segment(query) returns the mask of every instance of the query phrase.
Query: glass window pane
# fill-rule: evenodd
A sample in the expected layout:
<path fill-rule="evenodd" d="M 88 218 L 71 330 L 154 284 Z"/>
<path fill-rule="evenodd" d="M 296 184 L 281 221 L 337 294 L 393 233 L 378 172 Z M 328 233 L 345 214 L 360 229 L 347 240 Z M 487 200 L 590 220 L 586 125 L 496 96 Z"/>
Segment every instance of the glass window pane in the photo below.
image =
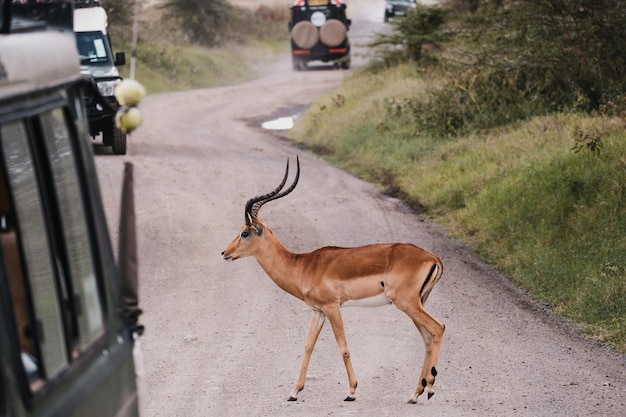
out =
<path fill-rule="evenodd" d="M 13 194 L 19 233 L 21 240 L 37 322 L 37 332 L 40 337 L 41 358 L 48 378 L 52 378 L 66 366 L 68 361 L 57 289 L 55 285 L 53 258 L 49 244 L 49 240 L 43 213 L 41 196 L 33 165 L 33 159 L 27 141 L 27 132 L 23 122 L 14 122 L 1 126 L 0 137 L 2 152 Z"/>
<path fill-rule="evenodd" d="M 100 32 L 77 32 L 76 35 L 77 46 L 80 57 L 80 61 L 81 65 L 91 65 L 106 64 L 110 62 L 110 58 L 106 46 L 104 35 Z"/>
<path fill-rule="evenodd" d="M 80 301 L 80 308 L 78 312 L 79 340 L 82 349 L 100 337 L 103 332 L 103 314 L 94 269 L 94 262 L 90 244 L 83 199 L 81 198 L 80 185 L 69 135 L 63 111 L 59 108 L 41 116 L 42 127 L 53 176 L 53 181 L 58 202 L 69 265 L 69 275 L 71 279 L 73 291 Z"/>

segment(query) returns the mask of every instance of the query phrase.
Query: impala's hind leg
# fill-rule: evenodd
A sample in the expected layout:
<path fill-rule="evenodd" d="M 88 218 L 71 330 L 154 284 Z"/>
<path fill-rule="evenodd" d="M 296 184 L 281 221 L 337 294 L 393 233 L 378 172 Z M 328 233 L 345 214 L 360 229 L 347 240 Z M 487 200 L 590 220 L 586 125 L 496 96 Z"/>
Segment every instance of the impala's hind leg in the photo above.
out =
<path fill-rule="evenodd" d="M 425 353 L 424 360 L 418 384 L 415 392 L 408 403 L 416 403 L 419 396 L 427 389 L 429 400 L 434 394 L 433 386 L 437 372 L 436 368 L 438 360 L 440 348 L 445 326 L 428 313 L 423 307 L 419 299 L 415 299 L 413 305 L 408 307 L 396 304 L 399 308 L 407 314 L 413 321 L 423 338 L 425 347 Z"/>
<path fill-rule="evenodd" d="M 423 305 L 419 297 L 401 298 L 396 296 L 392 300 L 398 308 L 406 313 L 411 319 L 424 339 L 424 362 L 417 387 L 409 402 L 413 404 L 417 402 L 417 398 L 428 388 L 428 398 L 432 397 L 435 393 L 433 386 L 437 372 L 437 363 L 445 326 L 427 312 Z"/>

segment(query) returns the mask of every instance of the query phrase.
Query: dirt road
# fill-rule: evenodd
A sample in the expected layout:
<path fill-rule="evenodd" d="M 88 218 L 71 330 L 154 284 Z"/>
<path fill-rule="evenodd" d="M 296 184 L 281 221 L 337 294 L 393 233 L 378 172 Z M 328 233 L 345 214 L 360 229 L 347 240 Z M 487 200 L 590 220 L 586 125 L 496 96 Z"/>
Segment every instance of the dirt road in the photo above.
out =
<path fill-rule="evenodd" d="M 257 128 L 261 121 L 287 115 L 340 84 L 346 72 L 322 70 L 293 72 L 288 58 L 273 64 L 258 80 L 238 86 L 150 96 L 141 105 L 146 123 L 131 136 L 128 156 L 97 155 L 97 161 L 107 214 L 114 228 L 124 159 L 134 162 L 140 251 L 141 299 L 147 331 L 143 338 L 147 373 L 146 417 L 259 416 L 447 416 L 626 416 L 626 360 L 602 347 L 587 341 L 508 284 L 507 280 L 476 259 L 438 227 L 408 211 L 400 202 L 381 195 L 371 186 L 295 148 L 272 133 Z M 219 255 L 244 222 L 244 204 L 248 198 L 271 190 L 282 177 L 285 161 L 298 153 L 303 170 L 298 188 L 287 198 L 265 205 L 261 213 L 284 244 L 293 251 L 308 251 L 324 245 L 352 246 L 376 242 L 407 241 L 440 255 L 444 263 L 444 276 L 429 298 L 429 310 L 446 325 L 434 397 L 428 401 L 422 396 L 417 405 L 405 404 L 417 385 L 423 353 L 422 340 L 409 318 L 393 307 L 345 309 L 343 313 L 348 343 L 359 382 L 355 403 L 342 402 L 348 391 L 345 370 L 329 325 L 325 326 L 315 349 L 306 385 L 297 402 L 286 401 L 297 378 L 310 314 L 305 305 L 278 289 L 251 257 L 227 264 Z M 355 20 L 354 37 L 380 23 Z"/>

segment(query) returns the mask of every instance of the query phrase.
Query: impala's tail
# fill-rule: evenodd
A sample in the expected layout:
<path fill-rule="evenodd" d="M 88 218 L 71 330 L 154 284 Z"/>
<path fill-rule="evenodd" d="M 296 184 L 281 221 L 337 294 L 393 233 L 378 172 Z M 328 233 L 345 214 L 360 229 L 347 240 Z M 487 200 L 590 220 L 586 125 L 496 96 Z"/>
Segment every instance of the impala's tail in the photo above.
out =
<path fill-rule="evenodd" d="M 425 305 L 430 293 L 441 277 L 443 272 L 443 266 L 440 260 L 437 257 L 436 260 L 433 264 L 425 281 L 423 285 L 420 293 L 422 305 Z"/>

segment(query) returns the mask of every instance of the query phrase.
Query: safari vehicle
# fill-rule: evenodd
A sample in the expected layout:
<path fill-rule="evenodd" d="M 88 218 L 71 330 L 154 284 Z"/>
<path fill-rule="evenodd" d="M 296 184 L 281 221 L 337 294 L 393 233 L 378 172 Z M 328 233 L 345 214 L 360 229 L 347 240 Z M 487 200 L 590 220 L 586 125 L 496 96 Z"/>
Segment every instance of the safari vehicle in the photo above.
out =
<path fill-rule="evenodd" d="M 115 262 L 95 170 L 83 95 L 90 83 L 81 76 L 72 21 L 72 3 L 33 5 L 31 18 L 23 13 L 15 18 L 10 0 L 0 0 L 0 417 L 133 417 L 139 415 L 138 389 L 141 385 L 136 374 L 140 327 L 137 291 L 136 254 L 131 165 L 127 166 L 122 197 L 118 267 Z"/>
<path fill-rule="evenodd" d="M 114 95 L 115 88 L 122 80 L 117 67 L 125 64 L 125 52 L 117 52 L 113 55 L 110 38 L 108 31 L 108 19 L 106 11 L 100 5 L 100 0 L 74 0 L 73 27 L 76 37 L 76 47 L 78 48 L 81 74 L 90 83 L 90 87 L 85 90 L 84 99 L 88 117 L 90 136 L 95 139 L 98 135 L 102 135 L 102 143 L 106 146 L 110 146 L 114 154 L 126 154 L 127 148 L 127 134 L 117 127 L 115 123 L 115 116 L 120 107 Z M 34 11 L 42 5 L 31 1 L 21 5 L 19 0 L 13 0 L 17 4 L 14 8 L 14 14 L 18 16 L 32 16 L 37 19 L 43 18 Z M 44 0 L 50 8 L 61 7 L 57 4 L 67 3 L 67 0 Z"/>
<path fill-rule="evenodd" d="M 350 43 L 347 35 L 351 22 L 346 15 L 346 5 L 340 0 L 295 0 L 290 8 L 291 12 L 289 27 L 291 38 L 292 60 L 294 70 L 301 70 L 306 69 L 309 62 L 314 61 L 330 62 L 343 69 L 350 69 Z"/>
<path fill-rule="evenodd" d="M 388 22 L 390 18 L 401 16 L 406 16 L 408 10 L 412 9 L 416 7 L 416 0 L 385 0 L 385 5 L 384 22 Z"/>
<path fill-rule="evenodd" d="M 103 144 L 111 147 L 114 154 L 125 154 L 127 147 L 127 134 L 115 125 L 115 115 L 120 106 L 114 95 L 115 88 L 122 80 L 116 67 L 125 65 L 125 52 L 117 52 L 113 56 L 110 38 L 108 31 L 108 18 L 105 10 L 100 6 L 100 0 L 77 0 L 75 4 L 74 19 L 74 28 L 80 58 L 81 72 L 83 76 L 90 80 L 94 88 L 90 89 L 85 97 L 91 137 L 95 137 L 101 134 Z"/>

